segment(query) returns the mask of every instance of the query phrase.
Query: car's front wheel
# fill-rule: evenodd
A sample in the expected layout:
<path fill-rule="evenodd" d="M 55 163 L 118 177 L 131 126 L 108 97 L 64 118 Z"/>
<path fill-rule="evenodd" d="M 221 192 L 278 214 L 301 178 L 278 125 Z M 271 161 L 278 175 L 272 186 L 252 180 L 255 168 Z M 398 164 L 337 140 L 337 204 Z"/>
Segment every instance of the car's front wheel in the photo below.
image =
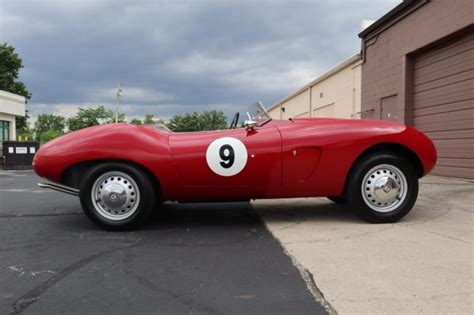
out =
<path fill-rule="evenodd" d="M 132 229 L 142 224 L 148 217 L 153 207 L 156 192 L 153 191 L 153 186 L 149 178 L 141 169 L 124 163 L 111 162 L 98 165 L 92 168 L 86 173 L 81 182 L 80 189 L 80 200 L 84 213 L 96 224 L 107 229 L 123 230 Z"/>
<path fill-rule="evenodd" d="M 410 163 L 403 157 L 387 153 L 381 153 L 372 155 L 365 158 L 357 164 L 349 179 L 348 188 L 348 198 L 351 205 L 360 217 L 372 223 L 385 223 L 396 222 L 407 214 L 412 208 L 416 201 L 418 193 L 418 179 L 414 169 Z"/>

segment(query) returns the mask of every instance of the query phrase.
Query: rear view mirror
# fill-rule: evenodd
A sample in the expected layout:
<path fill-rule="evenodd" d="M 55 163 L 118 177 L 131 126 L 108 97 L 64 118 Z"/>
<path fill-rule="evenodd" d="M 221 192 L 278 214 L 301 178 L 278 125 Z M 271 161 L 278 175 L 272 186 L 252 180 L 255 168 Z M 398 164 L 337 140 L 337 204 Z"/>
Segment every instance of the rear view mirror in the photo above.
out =
<path fill-rule="evenodd" d="M 258 126 L 258 122 L 254 120 L 253 119 L 248 111 L 247 114 L 248 120 L 245 120 L 244 124 L 246 128 L 247 131 L 251 131 L 256 129 Z"/>
<path fill-rule="evenodd" d="M 246 120 L 244 123 L 245 126 L 247 131 L 254 130 L 258 127 L 258 123 L 256 121 L 250 120 Z"/>
<path fill-rule="evenodd" d="M 246 120 L 244 124 L 245 124 L 245 128 L 253 130 L 257 128 L 258 124 L 256 121 L 250 120 Z"/>

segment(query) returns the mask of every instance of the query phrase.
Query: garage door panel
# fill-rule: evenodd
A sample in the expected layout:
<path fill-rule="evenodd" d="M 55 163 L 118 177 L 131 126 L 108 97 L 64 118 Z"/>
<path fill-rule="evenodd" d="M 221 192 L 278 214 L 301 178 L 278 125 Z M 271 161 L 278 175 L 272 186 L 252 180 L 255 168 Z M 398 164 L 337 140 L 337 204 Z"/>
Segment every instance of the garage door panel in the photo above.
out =
<path fill-rule="evenodd" d="M 445 60 L 441 63 L 428 66 L 415 71 L 414 79 L 416 82 L 415 86 L 421 84 L 434 80 L 440 77 L 450 76 L 468 69 L 472 69 L 472 65 L 474 62 L 474 50 L 470 50 L 461 54 Z M 460 57 L 459 59 L 455 57 Z"/>
<path fill-rule="evenodd" d="M 438 79 L 414 86 L 413 92 L 416 93 L 426 91 L 444 86 L 453 84 L 471 79 L 474 77 L 474 68 L 472 68 L 455 74 L 450 76 L 446 76 Z"/>
<path fill-rule="evenodd" d="M 472 88 L 474 85 L 474 77 L 473 79 L 457 83 L 452 85 L 448 85 L 442 86 L 436 89 L 426 91 L 414 94 L 414 100 L 415 108 L 421 108 L 429 106 L 434 106 L 448 103 L 452 103 L 467 100 L 474 99 L 474 88 Z"/>
<path fill-rule="evenodd" d="M 437 149 L 438 155 L 441 158 L 453 158 L 472 159 L 474 156 L 474 139 L 459 139 L 455 140 L 433 140 L 434 143 Z"/>
<path fill-rule="evenodd" d="M 455 104 L 455 103 L 467 101 L 472 102 L 473 98 L 472 96 L 473 92 L 474 91 L 458 91 L 460 92 L 446 94 L 444 95 L 421 101 L 420 100 L 416 107 L 418 109 L 429 107 L 432 106 L 438 106 L 448 104 Z"/>
<path fill-rule="evenodd" d="M 469 109 L 473 109 L 474 107 L 474 99 L 469 99 L 471 100 L 466 100 L 452 103 L 433 106 L 429 106 L 417 109 L 414 110 L 414 116 L 416 117 L 428 115 L 438 114 Z"/>
<path fill-rule="evenodd" d="M 465 110 L 457 111 L 453 112 L 443 113 L 415 117 L 415 127 L 421 130 L 432 131 L 429 127 L 431 125 L 436 126 L 443 125 L 443 127 L 447 127 L 451 125 L 454 128 L 447 128 L 446 130 L 466 129 L 470 129 L 474 128 L 473 124 L 474 114 L 474 109 L 469 109 Z"/>
<path fill-rule="evenodd" d="M 431 172 L 435 175 L 444 176 L 454 177 L 465 178 L 474 178 L 474 168 L 449 167 L 443 166 L 437 166 L 433 172 Z"/>
<path fill-rule="evenodd" d="M 474 49 L 474 43 L 468 43 L 468 46 L 459 46 L 454 49 L 448 49 L 445 54 L 440 54 L 426 60 L 417 62 L 415 70 L 420 70 L 423 68 L 429 69 L 431 65 L 435 65 L 434 69 L 452 61 L 458 59 L 460 54 L 466 55 L 471 54 Z"/>
<path fill-rule="evenodd" d="M 451 131 L 463 129 L 471 129 L 472 131 L 472 119 L 464 119 L 461 121 L 456 121 L 432 123 L 416 124 L 414 128 L 418 129 L 423 132 L 440 131 L 446 130 Z"/>
<path fill-rule="evenodd" d="M 415 70 L 420 68 L 442 60 L 470 49 L 474 49 L 474 33 L 464 37 L 451 43 L 425 53 L 417 58 L 417 63 L 415 66 Z"/>
<path fill-rule="evenodd" d="M 474 138 L 474 130 L 472 129 L 464 129 L 462 130 L 445 130 L 437 131 L 425 132 L 425 133 L 430 139 L 434 140 L 438 140 L 459 139 L 465 139 Z"/>
<path fill-rule="evenodd" d="M 466 158 L 438 158 L 437 165 L 441 166 L 452 167 L 473 168 L 474 168 L 474 159 Z"/>

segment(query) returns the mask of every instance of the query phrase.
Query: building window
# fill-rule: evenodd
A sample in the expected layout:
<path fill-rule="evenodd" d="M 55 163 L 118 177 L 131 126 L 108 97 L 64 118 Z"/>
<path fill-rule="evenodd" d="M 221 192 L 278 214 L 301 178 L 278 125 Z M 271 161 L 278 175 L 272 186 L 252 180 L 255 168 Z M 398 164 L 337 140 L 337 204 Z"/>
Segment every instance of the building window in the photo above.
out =
<path fill-rule="evenodd" d="M 8 141 L 10 137 L 10 122 L 8 121 L 1 121 L 0 119 L 0 141 Z"/>

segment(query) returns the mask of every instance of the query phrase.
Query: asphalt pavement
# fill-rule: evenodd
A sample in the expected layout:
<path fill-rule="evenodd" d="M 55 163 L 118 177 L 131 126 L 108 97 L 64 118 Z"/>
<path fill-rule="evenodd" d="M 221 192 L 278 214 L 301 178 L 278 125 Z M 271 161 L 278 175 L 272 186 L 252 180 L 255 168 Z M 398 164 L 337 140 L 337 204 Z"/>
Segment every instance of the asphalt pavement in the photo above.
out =
<path fill-rule="evenodd" d="M 105 232 L 93 225 L 83 214 L 77 197 L 38 188 L 36 184 L 40 179 L 31 171 L 0 171 L 0 314 L 21 313 L 43 314 L 64 313 L 88 314 L 104 313 L 123 314 L 138 313 L 183 314 L 324 314 L 325 310 L 309 290 L 298 269 L 270 233 L 249 203 L 213 204 L 165 204 L 151 219 L 149 224 L 139 231 L 127 232 Z"/>

